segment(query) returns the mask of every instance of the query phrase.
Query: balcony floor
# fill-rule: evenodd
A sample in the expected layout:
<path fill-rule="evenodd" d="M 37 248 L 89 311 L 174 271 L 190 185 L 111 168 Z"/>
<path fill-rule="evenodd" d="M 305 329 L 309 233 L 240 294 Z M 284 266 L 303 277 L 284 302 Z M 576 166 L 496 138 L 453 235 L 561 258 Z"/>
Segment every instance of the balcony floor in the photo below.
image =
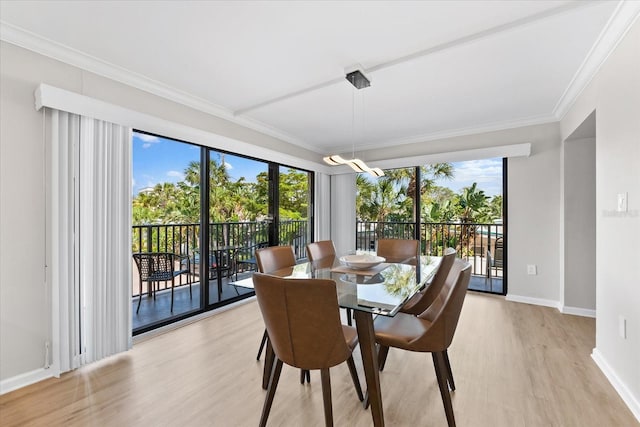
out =
<path fill-rule="evenodd" d="M 157 291 L 155 299 L 144 292 L 140 305 L 140 311 L 136 313 L 139 297 L 137 296 L 132 297 L 132 327 L 134 331 L 142 327 L 145 327 L 169 319 L 173 317 L 196 311 L 200 309 L 200 282 L 191 283 L 192 293 L 190 298 L 189 285 L 182 285 L 174 289 L 174 303 L 173 312 L 170 311 L 171 305 L 171 293 L 170 289 Z M 236 287 L 228 283 L 235 281 L 235 278 L 230 279 L 225 277 L 222 281 L 222 301 L 234 300 L 242 296 L 253 292 L 252 289 Z M 217 280 L 213 279 L 209 281 L 210 304 L 217 304 L 221 300 L 217 290 Z M 250 273 L 242 273 L 238 275 L 238 280 L 249 277 Z"/>

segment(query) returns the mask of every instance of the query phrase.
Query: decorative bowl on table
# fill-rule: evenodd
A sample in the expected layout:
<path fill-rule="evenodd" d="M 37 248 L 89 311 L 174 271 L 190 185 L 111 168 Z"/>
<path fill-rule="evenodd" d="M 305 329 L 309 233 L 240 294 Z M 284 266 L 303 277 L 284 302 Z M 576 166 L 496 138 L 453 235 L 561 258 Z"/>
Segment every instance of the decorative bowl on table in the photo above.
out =
<path fill-rule="evenodd" d="M 385 261 L 384 257 L 368 254 L 358 254 L 354 255 L 346 255 L 339 258 L 340 262 L 350 268 L 358 270 L 363 270 L 372 268 L 376 266 Z"/>

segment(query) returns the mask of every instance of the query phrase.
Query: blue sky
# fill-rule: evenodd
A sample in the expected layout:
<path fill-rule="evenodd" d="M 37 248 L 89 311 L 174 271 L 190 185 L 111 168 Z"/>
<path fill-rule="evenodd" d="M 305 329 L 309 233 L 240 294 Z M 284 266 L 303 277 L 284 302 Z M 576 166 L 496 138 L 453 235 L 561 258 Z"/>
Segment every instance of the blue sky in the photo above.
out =
<path fill-rule="evenodd" d="M 198 146 L 179 142 L 159 137 L 133 132 L 133 177 L 132 186 L 134 195 L 144 188 L 152 187 L 159 183 L 168 182 L 175 183 L 184 179 L 184 171 L 190 162 L 199 160 L 200 150 Z M 267 171 L 267 164 L 236 156 L 225 154 L 224 159 L 230 177 L 234 181 L 244 176 L 247 181 L 254 181 L 257 174 Z M 215 159 L 220 161 L 220 157 Z"/>
<path fill-rule="evenodd" d="M 184 170 L 191 161 L 199 161 L 200 151 L 198 146 L 179 142 L 164 138 L 133 132 L 133 195 L 137 194 L 141 189 L 154 186 L 159 183 L 168 182 L 176 183 L 184 179 Z M 464 187 L 470 186 L 475 181 L 488 197 L 502 193 L 502 158 L 496 158 L 452 163 L 455 171 L 453 180 L 437 180 L 438 185 L 451 188 L 454 192 L 458 192 Z M 267 164 L 241 157 L 225 154 L 224 159 L 229 174 L 234 181 L 244 176 L 247 181 L 254 181 L 257 174 L 267 171 Z"/>

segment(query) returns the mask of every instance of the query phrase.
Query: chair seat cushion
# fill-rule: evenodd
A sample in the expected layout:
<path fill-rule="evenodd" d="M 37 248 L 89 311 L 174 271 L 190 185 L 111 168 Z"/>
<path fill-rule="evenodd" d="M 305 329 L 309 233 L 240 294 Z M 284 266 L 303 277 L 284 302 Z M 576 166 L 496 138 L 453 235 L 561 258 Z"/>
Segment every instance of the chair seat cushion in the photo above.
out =
<path fill-rule="evenodd" d="M 386 346 L 401 348 L 409 350 L 415 350 L 411 344 L 415 339 L 423 336 L 431 324 L 429 320 L 421 319 L 413 315 L 402 313 L 397 313 L 395 317 L 379 316 L 375 319 L 374 326 L 376 342 Z"/>
<path fill-rule="evenodd" d="M 150 281 L 165 281 L 172 280 L 173 276 L 172 272 L 154 272 L 150 274 L 149 275 L 147 280 Z"/>

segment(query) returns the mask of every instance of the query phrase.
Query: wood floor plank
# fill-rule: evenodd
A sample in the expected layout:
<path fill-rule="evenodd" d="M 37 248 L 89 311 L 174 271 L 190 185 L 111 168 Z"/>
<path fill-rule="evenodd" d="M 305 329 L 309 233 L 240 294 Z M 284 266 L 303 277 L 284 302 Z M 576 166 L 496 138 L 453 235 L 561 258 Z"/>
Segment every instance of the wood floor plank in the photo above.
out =
<path fill-rule="evenodd" d="M 243 305 L 136 344 L 131 351 L 46 381 L 0 396 L 0 426 L 129 426 L 133 425 L 190 426 L 254 426 L 258 424 L 265 393 L 261 387 L 262 363 L 254 359 L 264 328 L 256 302 Z M 640 426 L 590 357 L 595 341 L 595 320 L 562 314 L 555 309 L 508 302 L 500 297 L 470 293 L 467 297 L 455 338 L 449 353 L 457 389 L 451 396 L 458 426 L 484 427 L 547 426 Z M 391 426 L 447 426 L 430 355 L 391 349 L 384 372 L 380 375 L 386 425 Z M 311 372 L 311 384 L 300 385 L 298 370 L 284 366 L 269 420 L 269 426 L 324 426 L 320 372 Z M 371 414 L 363 409 L 355 394 L 348 369 L 345 364 L 331 369 L 334 421 L 336 426 L 371 426 Z M 359 350 L 354 356 L 362 385 L 364 380 Z"/>

